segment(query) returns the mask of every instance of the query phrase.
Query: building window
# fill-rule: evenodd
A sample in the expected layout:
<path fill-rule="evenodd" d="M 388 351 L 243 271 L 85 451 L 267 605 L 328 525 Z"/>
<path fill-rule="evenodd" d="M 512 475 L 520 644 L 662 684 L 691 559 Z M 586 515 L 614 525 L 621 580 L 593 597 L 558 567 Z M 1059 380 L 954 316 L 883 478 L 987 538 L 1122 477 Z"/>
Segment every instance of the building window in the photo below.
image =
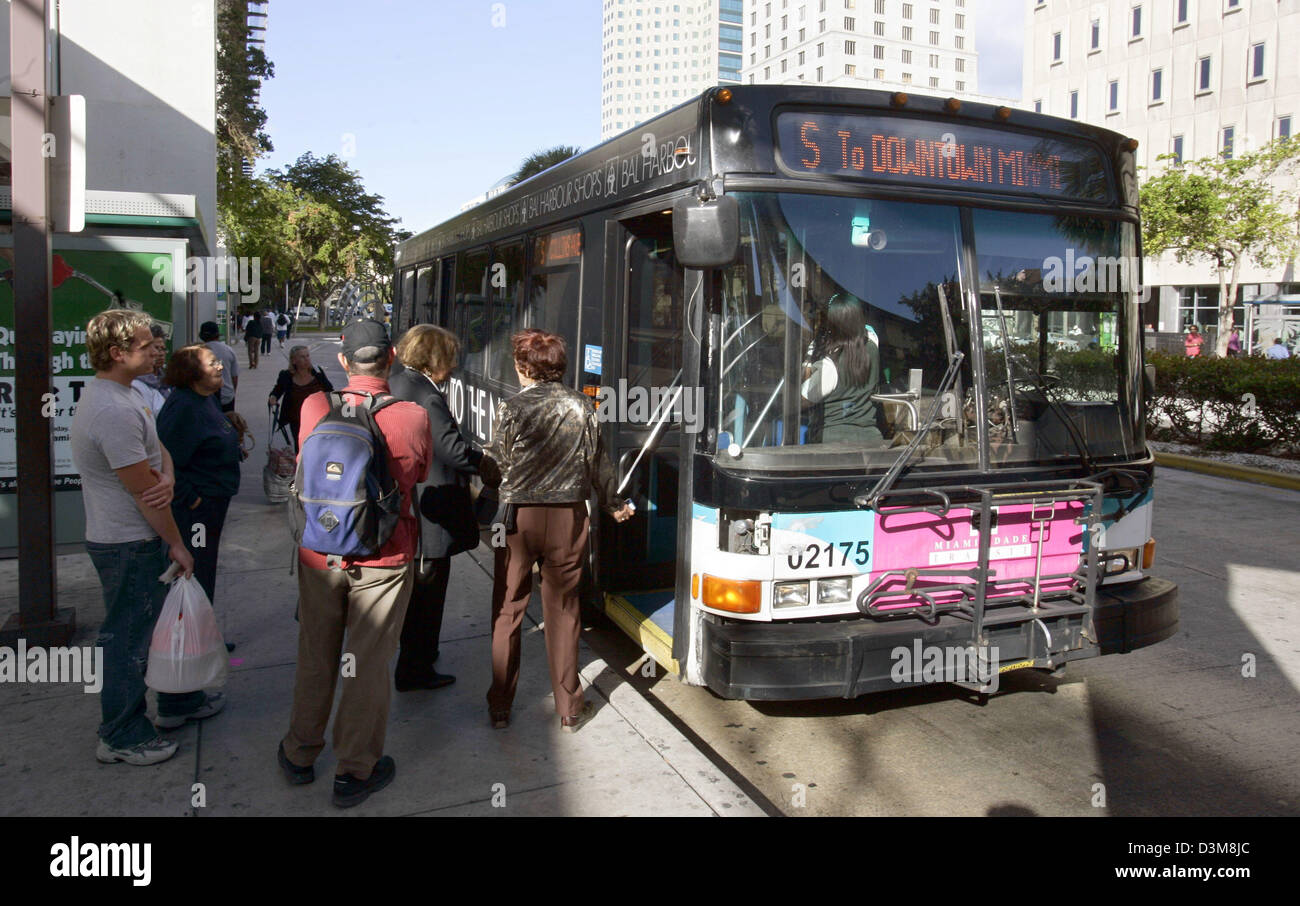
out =
<path fill-rule="evenodd" d="M 1179 290 L 1179 309 L 1180 323 L 1185 326 L 1195 323 L 1202 327 L 1217 326 L 1219 322 L 1218 287 L 1187 287 Z M 1233 311 L 1239 311 L 1245 306 L 1235 306 Z"/>
<path fill-rule="evenodd" d="M 824 33 L 826 29 L 826 21 L 822 18 L 818 23 L 819 29 L 819 33 Z"/>
<path fill-rule="evenodd" d="M 939 43 L 939 39 L 940 33 L 937 31 L 931 31 L 929 34 L 929 43 L 934 46 L 937 46 Z"/>
<path fill-rule="evenodd" d="M 902 73 L 902 82 L 906 84 L 911 84 L 912 80 L 912 73 Z"/>
<path fill-rule="evenodd" d="M 958 29 L 964 29 L 964 14 L 955 14 L 955 27 Z"/>
<path fill-rule="evenodd" d="M 965 90 L 965 81 L 957 81 L 955 84 L 955 90 L 960 92 Z"/>
<path fill-rule="evenodd" d="M 879 60 L 885 59 L 885 47 L 882 45 L 873 45 L 873 58 Z"/>
<path fill-rule="evenodd" d="M 780 62 L 780 71 L 784 74 L 787 70 L 787 60 L 783 58 Z"/>
<path fill-rule="evenodd" d="M 959 35 L 954 37 L 954 45 L 956 49 L 964 49 L 964 36 Z"/>
<path fill-rule="evenodd" d="M 844 68 L 846 76 L 856 76 L 856 69 L 855 65 L 851 64 L 846 64 Z"/>
<path fill-rule="evenodd" d="M 1054 62 L 1062 60 L 1062 35 L 1059 31 L 1052 34 L 1052 59 Z"/>
<path fill-rule="evenodd" d="M 1131 7 L 1132 25 L 1131 38 L 1140 38 L 1142 35 L 1142 5 Z"/>
<path fill-rule="evenodd" d="M 913 5 L 910 3 L 903 3 L 902 8 L 902 15 L 904 19 L 913 19 Z"/>
<path fill-rule="evenodd" d="M 1158 102 L 1162 100 L 1162 69 L 1153 69 L 1151 75 L 1151 102 Z"/>
<path fill-rule="evenodd" d="M 874 10 L 877 15 L 885 15 L 885 0 L 875 0 L 874 5 Z"/>
<path fill-rule="evenodd" d="M 905 64 L 911 64 L 912 60 L 912 51 L 909 49 L 903 49 L 901 52 L 901 62 Z"/>
<path fill-rule="evenodd" d="M 954 63 L 955 71 L 960 72 L 965 72 L 965 62 L 964 58 L 957 58 Z"/>
<path fill-rule="evenodd" d="M 805 39 L 805 28 L 800 28 L 798 32 L 798 40 L 801 44 Z"/>
<path fill-rule="evenodd" d="M 801 67 L 805 62 L 805 51 L 798 51 L 798 63 Z"/>
<path fill-rule="evenodd" d="M 1092 19 L 1090 29 L 1090 49 L 1095 50 L 1100 49 L 1101 24 L 1099 19 Z"/>
<path fill-rule="evenodd" d="M 855 55 L 856 49 L 855 41 L 847 40 L 844 43 L 844 53 L 849 56 Z"/>
<path fill-rule="evenodd" d="M 885 23 L 882 21 L 875 21 L 873 27 L 873 33 L 877 36 L 885 36 Z"/>
<path fill-rule="evenodd" d="M 1207 92 L 1211 90 L 1211 56 L 1199 57 L 1197 68 L 1197 92 Z"/>
<path fill-rule="evenodd" d="M 823 67 L 818 66 L 816 70 L 816 78 L 818 82 L 823 82 Z"/>
<path fill-rule="evenodd" d="M 908 41 L 912 40 L 912 26 L 902 26 L 902 36 L 903 40 Z"/>
<path fill-rule="evenodd" d="M 1250 76 L 1251 80 L 1259 80 L 1265 77 L 1264 67 L 1265 59 L 1265 47 L 1264 43 L 1257 43 L 1250 46 Z"/>
<path fill-rule="evenodd" d="M 824 43 L 817 43 L 817 56 L 820 57 L 824 56 Z"/>
<path fill-rule="evenodd" d="M 874 77 L 877 79 L 885 79 L 885 70 L 881 68 L 874 69 Z"/>
<path fill-rule="evenodd" d="M 1070 118 L 1074 119 L 1078 119 L 1079 95 L 1078 90 L 1070 91 Z"/>
<path fill-rule="evenodd" d="M 936 8 L 929 9 L 929 20 L 931 24 L 940 24 L 940 10 Z"/>
<path fill-rule="evenodd" d="M 1175 19 L 1176 24 L 1187 24 L 1189 21 L 1189 0 L 1176 0 Z"/>
<path fill-rule="evenodd" d="M 936 77 L 929 77 L 929 88 L 939 88 L 939 79 Z"/>
<path fill-rule="evenodd" d="M 1231 160 L 1233 157 L 1233 147 L 1235 132 L 1235 128 L 1231 126 L 1223 128 L 1222 132 L 1221 153 L 1225 160 Z"/>
<path fill-rule="evenodd" d="M 1291 127 L 1292 123 L 1291 116 L 1283 116 L 1278 118 L 1277 125 L 1277 138 L 1284 139 L 1289 139 L 1291 136 Z"/>
<path fill-rule="evenodd" d="M 1173 136 L 1172 146 L 1172 150 L 1175 160 L 1175 164 L 1181 164 L 1183 161 L 1184 136 L 1180 135 Z"/>
<path fill-rule="evenodd" d="M 851 32 L 855 30 L 855 18 L 846 16 L 843 21 L 844 23 L 844 29 Z"/>
<path fill-rule="evenodd" d="M 771 78 L 771 67 L 765 67 L 764 72 L 764 76 L 765 82 L 769 82 Z"/>
<path fill-rule="evenodd" d="M 1108 84 L 1108 109 L 1111 113 L 1119 110 L 1119 84 L 1118 80 L 1111 80 Z"/>
<path fill-rule="evenodd" d="M 1034 113 L 1042 113 L 1042 103 L 1041 99 L 1036 99 L 1034 102 Z"/>

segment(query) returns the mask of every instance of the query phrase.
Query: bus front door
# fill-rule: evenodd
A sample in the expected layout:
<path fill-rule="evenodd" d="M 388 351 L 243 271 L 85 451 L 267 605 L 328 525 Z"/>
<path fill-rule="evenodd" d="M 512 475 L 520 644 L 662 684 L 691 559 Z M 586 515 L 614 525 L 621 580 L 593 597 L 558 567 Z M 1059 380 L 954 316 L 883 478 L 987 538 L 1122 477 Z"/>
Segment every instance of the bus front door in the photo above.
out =
<path fill-rule="evenodd" d="M 606 313 L 605 349 L 615 354 L 604 371 L 602 413 L 607 438 L 613 437 L 610 453 L 624 490 L 622 496 L 633 501 L 637 509 L 633 518 L 620 525 L 603 514 L 599 557 L 607 614 L 664 666 L 674 670 L 671 655 L 677 535 L 679 452 L 683 390 L 681 376 L 683 271 L 673 255 L 671 217 L 660 213 L 622 222 L 618 295 L 620 303 Z"/>

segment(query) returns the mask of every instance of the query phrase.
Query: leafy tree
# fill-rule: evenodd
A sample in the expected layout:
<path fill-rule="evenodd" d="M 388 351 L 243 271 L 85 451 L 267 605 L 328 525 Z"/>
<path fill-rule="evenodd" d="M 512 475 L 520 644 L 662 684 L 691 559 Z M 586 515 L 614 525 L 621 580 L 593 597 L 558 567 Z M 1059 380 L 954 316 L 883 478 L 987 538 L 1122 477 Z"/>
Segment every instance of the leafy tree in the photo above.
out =
<path fill-rule="evenodd" d="M 1178 261 L 1185 263 L 1208 259 L 1215 265 L 1220 291 L 1218 354 L 1224 357 L 1240 282 L 1240 268 L 1246 259 L 1268 268 L 1288 259 L 1297 246 L 1296 194 L 1279 187 L 1281 180 L 1300 160 L 1300 141 L 1281 138 L 1260 149 L 1227 158 L 1221 155 L 1173 165 L 1173 155 L 1162 155 L 1156 160 L 1172 162 L 1160 175 L 1143 183 L 1140 194 L 1144 249 L 1148 255 L 1172 251 Z"/>
<path fill-rule="evenodd" d="M 512 178 L 512 184 L 516 184 L 525 180 L 581 153 L 581 149 L 574 146 L 561 145 L 535 152 L 526 157 Z"/>
<path fill-rule="evenodd" d="M 251 32 L 247 23 L 247 0 L 218 0 L 216 31 L 216 71 L 217 91 L 216 120 L 218 205 L 239 205 L 249 200 L 250 177 L 245 174 L 245 163 L 251 166 L 259 157 L 273 150 L 272 142 L 264 130 L 267 114 L 258 101 L 258 90 L 261 83 L 274 75 L 274 68 L 259 44 L 248 44 Z"/>

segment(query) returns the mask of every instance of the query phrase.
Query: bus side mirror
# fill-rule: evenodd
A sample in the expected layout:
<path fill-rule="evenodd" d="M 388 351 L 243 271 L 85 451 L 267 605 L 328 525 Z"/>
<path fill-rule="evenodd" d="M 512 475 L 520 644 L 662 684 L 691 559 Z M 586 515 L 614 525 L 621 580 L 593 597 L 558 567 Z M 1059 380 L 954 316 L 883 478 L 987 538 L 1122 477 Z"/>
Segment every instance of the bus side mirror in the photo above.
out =
<path fill-rule="evenodd" d="M 1148 398 L 1154 397 L 1156 390 L 1156 368 L 1154 364 L 1146 364 L 1144 370 L 1144 389 Z"/>
<path fill-rule="evenodd" d="M 675 255 L 679 263 L 686 267 L 699 268 L 720 267 L 731 263 L 736 258 L 739 245 L 739 205 L 734 197 L 724 195 L 704 202 L 694 196 L 680 199 L 673 206 L 673 234 Z"/>

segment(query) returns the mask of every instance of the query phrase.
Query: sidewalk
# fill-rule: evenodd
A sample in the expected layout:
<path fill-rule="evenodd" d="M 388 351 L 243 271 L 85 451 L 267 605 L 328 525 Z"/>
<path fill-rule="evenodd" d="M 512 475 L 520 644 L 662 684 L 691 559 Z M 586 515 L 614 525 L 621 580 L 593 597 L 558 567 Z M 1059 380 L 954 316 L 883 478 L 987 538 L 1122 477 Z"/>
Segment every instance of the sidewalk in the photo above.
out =
<path fill-rule="evenodd" d="M 241 367 L 237 403 L 258 441 L 243 469 L 241 489 L 231 506 L 221 546 L 216 612 L 227 639 L 237 644 L 225 690 L 230 703 L 222 714 L 165 734 L 181 743 L 176 757 L 155 767 L 98 764 L 94 757 L 100 700 L 77 685 L 0 683 L 0 815 L 116 816 L 249 815 L 762 815 L 762 811 L 625 681 L 581 645 L 583 678 L 598 714 L 576 734 L 562 734 L 552 706 L 537 593 L 524 626 L 522 673 L 510 728 L 500 732 L 489 727 L 485 697 L 490 680 L 490 553 L 487 548 L 454 558 L 437 669 L 458 676 L 455 685 L 437 690 L 394 694 L 385 749 L 398 763 L 394 783 L 357 808 L 340 811 L 330 802 L 334 757 L 329 745 L 316 764 L 318 781 L 302 788 L 287 785 L 276 763 L 276 745 L 288 726 L 297 645 L 296 580 L 288 571 L 292 547 L 282 509 L 269 504 L 261 491 L 267 427 L 265 400 L 279 370 L 287 365 L 286 349 L 274 345 L 257 370 L 247 371 L 245 350 L 237 346 Z M 99 582 L 86 554 L 59 557 L 60 605 L 76 607 L 78 631 L 73 646 L 93 646 L 103 613 Z M 338 387 L 345 381 L 337 360 L 337 333 L 301 338 Z M 17 563 L 0 561 L 0 621 L 17 609 Z"/>

